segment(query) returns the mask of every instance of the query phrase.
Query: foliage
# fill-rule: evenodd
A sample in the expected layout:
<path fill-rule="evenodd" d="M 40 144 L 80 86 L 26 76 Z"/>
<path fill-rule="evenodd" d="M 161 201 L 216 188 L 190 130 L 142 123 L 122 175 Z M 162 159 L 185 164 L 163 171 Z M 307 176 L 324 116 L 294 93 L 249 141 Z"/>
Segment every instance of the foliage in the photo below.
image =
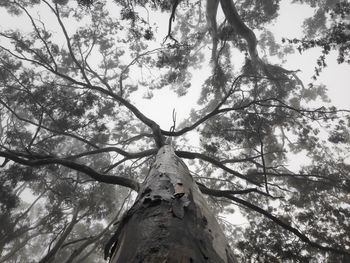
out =
<path fill-rule="evenodd" d="M 307 36 L 302 39 L 288 39 L 288 43 L 298 44 L 297 48 L 300 53 L 311 48 L 320 47 L 322 53 L 317 61 L 317 65 L 315 68 L 315 75 L 312 77 L 316 80 L 323 68 L 327 67 L 326 60 L 326 56 L 333 50 L 337 50 L 338 54 L 337 61 L 339 64 L 344 63 L 350 63 L 350 25 L 349 21 L 350 11 L 350 3 L 346 1 L 341 1 L 333 4 L 335 5 L 327 6 L 331 3 L 329 2 L 324 6 L 319 7 L 314 17 L 306 21 L 305 26 Z M 328 21 L 326 15 L 329 15 L 331 20 L 330 27 L 326 25 Z M 322 34 L 318 34 L 321 30 Z M 286 42 L 285 38 L 282 42 Z"/>
<path fill-rule="evenodd" d="M 0 170 L 0 262 L 102 262 L 102 250 L 122 212 L 128 208 L 132 199 L 128 189 L 137 191 L 149 168 L 159 147 L 170 140 L 180 158 L 187 159 L 192 174 L 216 213 L 230 213 L 233 209 L 240 212 L 249 223 L 243 227 L 225 227 L 239 262 L 307 262 L 311 261 L 346 262 L 349 252 L 349 214 L 350 166 L 348 162 L 350 117 L 347 110 L 339 110 L 329 104 L 325 85 L 304 86 L 296 73 L 254 56 L 254 32 L 246 29 L 254 28 L 261 49 L 267 50 L 266 59 L 284 59 L 289 49 L 277 42 L 267 26 L 278 18 L 278 11 L 283 1 L 236 1 L 238 16 L 236 25 L 224 17 L 217 17 L 218 37 L 209 31 L 204 4 L 200 1 L 179 2 L 175 1 L 57 1 L 14 0 L 0 3 L 1 11 L 23 22 L 23 29 L 10 24 L 0 31 L 0 158 L 2 164 Z M 338 49 L 340 63 L 349 62 L 348 3 L 340 2 L 333 6 L 327 1 L 293 1 L 307 3 L 317 8 L 316 16 L 304 23 L 309 38 L 288 40 L 300 46 L 300 52 L 317 46 L 323 49 L 316 73 L 325 65 L 325 57 L 331 49 Z M 160 126 L 137 107 L 141 97 L 152 99 L 153 93 L 170 88 L 180 98 L 198 88 L 200 95 L 189 116 L 178 123 L 174 112 L 172 128 Z M 166 34 L 159 34 L 162 25 L 154 17 L 166 15 Z M 217 44 L 217 60 L 209 62 L 208 50 L 213 48 Z M 202 87 L 193 84 L 200 75 Z M 321 107 L 311 108 L 314 101 L 322 103 Z M 163 111 L 154 100 L 157 111 Z M 295 160 L 302 161 L 302 165 L 297 166 Z"/>

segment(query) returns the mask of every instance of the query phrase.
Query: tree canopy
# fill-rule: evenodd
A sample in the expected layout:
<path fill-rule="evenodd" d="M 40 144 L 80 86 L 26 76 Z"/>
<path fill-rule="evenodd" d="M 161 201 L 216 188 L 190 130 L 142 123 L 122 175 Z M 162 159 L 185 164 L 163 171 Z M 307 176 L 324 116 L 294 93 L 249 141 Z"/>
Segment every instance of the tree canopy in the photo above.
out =
<path fill-rule="evenodd" d="M 240 214 L 241 222 L 221 221 L 239 262 L 346 262 L 350 260 L 350 164 L 349 160 L 350 120 L 349 109 L 339 109 L 331 105 L 324 85 L 316 80 L 320 79 L 327 60 L 336 59 L 338 63 L 350 64 L 350 4 L 346 1 L 293 0 L 289 4 L 314 8 L 314 16 L 305 18 L 303 37 L 277 39 L 269 27 L 278 20 L 280 7 L 286 1 L 268 0 L 149 1 L 95 0 L 13 0 L 0 2 L 0 11 L 8 17 L 0 29 L 0 198 L 0 262 L 104 262 L 103 250 L 125 210 L 129 208 L 159 148 L 165 144 L 172 144 L 176 154 L 186 162 L 201 191 L 206 194 L 214 212 L 219 215 Z M 163 127 L 144 112 L 141 101 L 150 100 L 154 112 L 164 110 L 156 95 L 165 90 L 171 99 L 197 95 L 194 104 L 182 106 L 193 109 L 179 121 L 176 108 L 168 118 L 169 127 Z M 319 48 L 319 59 L 314 61 L 315 73 L 313 83 L 302 83 L 298 69 L 286 69 L 283 64 L 290 53 L 299 52 L 301 58 L 311 48 Z"/>

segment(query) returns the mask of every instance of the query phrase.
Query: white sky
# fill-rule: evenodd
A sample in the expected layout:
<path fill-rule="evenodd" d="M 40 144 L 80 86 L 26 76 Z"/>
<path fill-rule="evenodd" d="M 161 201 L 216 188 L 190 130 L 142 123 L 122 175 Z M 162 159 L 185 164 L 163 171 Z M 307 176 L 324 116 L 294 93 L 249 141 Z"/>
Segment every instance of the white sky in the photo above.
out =
<path fill-rule="evenodd" d="M 179 97 L 167 88 L 158 91 L 154 91 L 154 97 L 150 100 L 145 100 L 137 99 L 134 103 L 148 116 L 160 124 L 163 129 L 168 129 L 172 124 L 172 110 L 176 110 L 178 123 L 187 118 L 191 108 L 197 102 L 204 78 L 211 70 L 208 63 L 207 67 L 204 66 L 201 72 L 194 72 L 193 76 L 192 85 L 185 97 Z M 349 66 L 345 64 L 337 65 L 336 58 L 336 53 L 334 52 L 327 59 L 328 67 L 324 69 L 317 82 L 321 82 L 327 86 L 332 103 L 339 108 L 350 108 L 350 98 L 349 76 Z M 284 37 L 289 38 L 300 37 L 303 35 L 301 26 L 305 18 L 313 15 L 314 10 L 307 5 L 295 4 L 290 4 L 290 0 L 283 0 L 281 5 L 278 17 L 273 26 L 269 28 L 274 34 L 276 41 L 280 41 Z M 300 69 L 298 75 L 305 85 L 311 81 L 311 77 L 314 73 L 317 58 L 320 54 L 320 50 L 316 49 L 312 49 L 300 55 L 297 51 L 293 54 L 286 57 L 285 69 L 293 70 Z M 31 30 L 31 25 L 28 20 L 18 18 L 9 16 L 3 9 L 0 9 L 0 29 L 17 27 L 24 31 Z M 150 17 L 151 21 L 151 25 L 154 21 L 158 26 L 158 32 L 161 36 L 165 36 L 168 29 L 168 24 L 169 14 L 162 14 L 156 17 Z M 58 24 L 52 19 L 45 20 L 45 15 L 41 14 L 44 21 L 49 21 L 53 28 Z M 74 26 L 67 29 L 73 28 Z"/>
<path fill-rule="evenodd" d="M 192 85 L 187 96 L 179 98 L 172 92 L 165 88 L 164 90 L 154 92 L 154 96 L 152 100 L 137 101 L 137 106 L 141 108 L 144 113 L 160 124 L 162 128 L 167 129 L 172 125 L 172 111 L 175 108 L 179 122 L 187 117 L 192 105 L 198 101 L 201 83 L 204 81 L 203 74 L 194 74 Z M 350 79 L 349 77 L 350 69 L 349 65 L 345 64 L 339 65 L 336 61 L 336 52 L 332 52 L 327 58 L 328 67 L 324 69 L 316 83 L 322 83 L 326 85 L 328 90 L 328 94 L 332 101 L 332 104 L 343 109 L 350 109 Z M 313 15 L 314 10 L 307 5 L 295 4 L 289 4 L 290 1 L 283 0 L 279 12 L 279 16 L 273 26 L 269 27 L 275 35 L 276 41 L 281 41 L 282 37 L 291 38 L 303 37 L 302 28 L 302 24 L 304 19 Z M 312 49 L 300 55 L 298 51 L 286 57 L 285 68 L 291 70 L 301 69 L 298 75 L 305 85 L 311 82 L 317 59 L 320 55 L 320 49 Z M 163 16 L 161 23 L 158 23 L 161 32 L 165 34 L 168 26 L 168 16 Z M 210 71 L 209 64 L 206 70 Z"/>

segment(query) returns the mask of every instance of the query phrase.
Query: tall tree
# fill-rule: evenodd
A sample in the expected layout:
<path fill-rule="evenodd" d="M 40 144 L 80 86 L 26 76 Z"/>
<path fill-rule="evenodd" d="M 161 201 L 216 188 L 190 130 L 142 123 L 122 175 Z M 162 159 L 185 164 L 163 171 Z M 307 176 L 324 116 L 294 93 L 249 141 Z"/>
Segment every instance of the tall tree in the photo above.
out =
<path fill-rule="evenodd" d="M 314 260 L 332 262 L 348 262 L 350 253 L 349 218 L 350 165 L 348 161 L 350 117 L 347 110 L 339 110 L 329 104 L 323 84 L 304 86 L 296 71 L 268 62 L 285 56 L 293 50 L 290 45 L 279 43 L 268 29 L 269 24 L 277 19 L 281 1 L 244 0 L 170 1 L 12 0 L 0 3 L 1 12 L 9 18 L 0 32 L 0 156 L 1 160 L 0 193 L 0 262 L 104 262 L 103 255 L 112 262 L 306 262 Z M 305 24 L 307 39 L 289 41 L 302 46 L 299 51 L 319 45 L 328 51 L 336 48 L 345 60 L 348 55 L 349 5 L 344 1 L 293 1 L 307 3 L 318 9 L 315 18 L 309 18 Z M 179 122 L 174 108 L 170 127 L 162 127 L 139 106 L 143 100 L 152 100 L 155 112 L 164 110 L 153 97 L 159 90 L 170 89 L 181 99 L 195 90 L 199 91 L 198 103 L 184 120 Z M 234 212 L 242 215 L 244 226 L 234 226 L 215 216 Z M 156 18 L 168 17 L 165 34 L 160 34 L 162 20 Z M 302 158 L 305 164 L 296 166 L 294 160 Z M 192 84 L 199 81 L 195 76 L 201 76 L 201 87 Z M 312 108 L 313 101 L 323 105 Z"/>

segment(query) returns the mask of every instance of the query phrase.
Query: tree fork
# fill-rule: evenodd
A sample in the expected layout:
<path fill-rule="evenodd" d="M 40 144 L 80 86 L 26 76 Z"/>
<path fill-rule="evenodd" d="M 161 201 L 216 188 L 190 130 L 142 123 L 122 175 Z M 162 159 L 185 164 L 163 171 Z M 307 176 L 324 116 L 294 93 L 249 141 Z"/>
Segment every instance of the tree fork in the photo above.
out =
<path fill-rule="evenodd" d="M 115 234 L 106 247 L 106 256 L 111 257 L 110 262 L 115 263 L 133 262 L 154 263 L 162 262 L 181 263 L 190 262 L 232 263 L 236 262 L 222 230 L 208 206 L 201 192 L 190 174 L 186 165 L 180 158 L 176 156 L 171 146 L 166 145 L 159 149 L 156 159 L 140 189 L 139 194 L 132 208 L 125 214 L 118 227 Z"/>

